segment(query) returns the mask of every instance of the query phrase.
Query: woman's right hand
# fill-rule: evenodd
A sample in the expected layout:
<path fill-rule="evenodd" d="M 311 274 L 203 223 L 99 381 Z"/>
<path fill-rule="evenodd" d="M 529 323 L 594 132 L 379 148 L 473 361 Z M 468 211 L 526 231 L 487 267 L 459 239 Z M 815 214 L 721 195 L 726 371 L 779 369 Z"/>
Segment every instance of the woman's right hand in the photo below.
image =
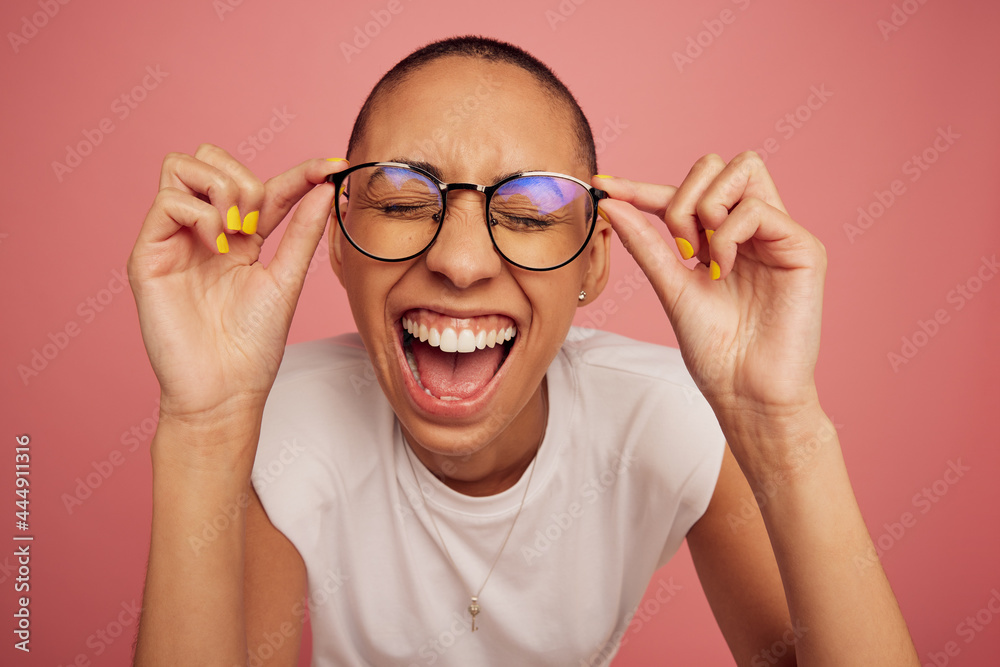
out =
<path fill-rule="evenodd" d="M 236 410 L 262 411 L 282 357 L 292 317 L 310 263 L 330 215 L 335 187 L 324 182 L 327 175 L 347 167 L 347 162 L 313 159 L 262 183 L 253 173 L 221 148 L 204 143 L 193 156 L 173 152 L 164 159 L 157 196 L 143 224 L 127 265 L 130 284 L 135 297 L 144 344 L 161 389 L 160 416 L 186 420 L 215 420 Z M 296 203 L 300 202 L 267 268 L 258 261 L 262 244 Z"/>

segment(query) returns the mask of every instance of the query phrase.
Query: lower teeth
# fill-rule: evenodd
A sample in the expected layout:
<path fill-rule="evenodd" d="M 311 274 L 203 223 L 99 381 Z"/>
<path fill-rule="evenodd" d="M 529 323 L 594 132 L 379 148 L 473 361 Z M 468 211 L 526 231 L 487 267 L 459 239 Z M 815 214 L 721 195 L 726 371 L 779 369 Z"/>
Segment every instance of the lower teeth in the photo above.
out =
<path fill-rule="evenodd" d="M 422 385 L 418 368 L 415 358 L 413 355 L 409 340 L 405 340 L 403 345 L 405 357 L 413 375 L 419 386 L 430 394 L 430 392 Z"/>
<path fill-rule="evenodd" d="M 449 396 L 436 397 L 431 391 L 422 384 L 419 371 L 411 346 L 412 335 L 404 331 L 404 338 L 403 347 L 406 360 L 414 378 L 421 389 L 428 395 L 446 401 L 458 401 L 463 400 L 461 397 Z"/>
<path fill-rule="evenodd" d="M 403 344 L 404 352 L 408 365 L 417 384 L 427 395 L 437 398 L 433 395 L 431 391 L 422 384 L 418 367 L 414 356 L 412 352 L 410 340 L 413 337 L 407 333 Z M 462 400 L 456 397 L 443 397 L 439 400 Z"/>

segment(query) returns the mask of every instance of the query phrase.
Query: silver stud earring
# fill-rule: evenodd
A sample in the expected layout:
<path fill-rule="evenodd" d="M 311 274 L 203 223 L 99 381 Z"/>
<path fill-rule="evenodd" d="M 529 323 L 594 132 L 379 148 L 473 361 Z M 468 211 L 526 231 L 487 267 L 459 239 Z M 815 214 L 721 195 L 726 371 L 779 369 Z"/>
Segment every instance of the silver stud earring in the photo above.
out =
<path fill-rule="evenodd" d="M 581 301 L 585 300 L 587 295 L 586 291 L 582 290 L 581 290 L 578 297 L 578 300 Z"/>

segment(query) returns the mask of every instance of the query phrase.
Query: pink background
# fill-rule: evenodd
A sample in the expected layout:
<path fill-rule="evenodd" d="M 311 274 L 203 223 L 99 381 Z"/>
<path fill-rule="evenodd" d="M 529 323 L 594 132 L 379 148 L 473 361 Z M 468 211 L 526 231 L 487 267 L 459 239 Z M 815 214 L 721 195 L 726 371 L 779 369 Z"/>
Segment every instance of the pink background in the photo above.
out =
<path fill-rule="evenodd" d="M 818 378 L 824 407 L 837 423 L 858 499 L 925 664 L 994 665 L 1000 652 L 1000 619 L 983 610 L 1000 583 L 1000 497 L 996 478 L 1000 280 L 984 262 L 1000 250 L 997 149 L 1000 126 L 998 7 L 988 2 L 759 2 L 755 0 L 657 3 L 598 0 L 505 0 L 471 8 L 468 3 L 400 0 L 387 15 L 385 0 L 339 3 L 186 0 L 160 3 L 9 0 L 2 4 L 4 121 L 0 126 L 4 215 L 0 225 L 0 308 L 4 322 L 0 384 L 5 452 L 0 458 L 0 495 L 6 509 L 0 540 L 14 544 L 14 436 L 30 433 L 32 456 L 30 501 L 32 653 L 13 651 L 14 547 L 0 547 L 0 662 L 26 665 L 125 664 L 135 625 L 122 606 L 140 600 L 149 535 L 151 469 L 147 450 L 159 393 L 141 343 L 132 295 L 117 280 L 155 192 L 161 159 L 169 151 L 193 152 L 205 140 L 226 147 L 265 179 L 309 157 L 343 156 L 353 116 L 381 73 L 412 49 L 436 38 L 474 32 L 514 41 L 547 62 L 577 94 L 599 137 L 601 172 L 676 185 L 699 155 L 715 151 L 727 159 L 748 147 L 767 150 L 767 163 L 793 216 L 820 237 L 830 253 L 824 335 Z M 683 588 L 668 604 L 647 607 L 649 620 L 630 634 L 615 664 L 731 664 L 685 549 L 651 583 L 670 578 Z M 580 313 L 578 323 L 673 345 L 668 323 L 647 285 L 631 293 L 622 281 L 638 269 L 616 241 L 614 273 L 604 298 Z M 322 244 L 291 329 L 291 343 L 354 329 L 345 298 L 327 264 Z M 374 18 L 392 16 L 349 61 L 341 49 Z M 66 505 L 80 482 L 99 469 L 109 472 L 81 503 Z M 52 166 L 82 141 L 87 155 L 70 171 L 57 174 Z M 36 352 L 52 357 L 38 374 L 21 378 Z M 848 238 L 862 206 L 874 220 L 860 235 Z M 969 468 L 953 485 L 943 480 L 950 461 Z M 905 337 L 917 346 L 894 369 L 888 353 L 902 354 Z M 979 611 L 982 631 L 963 632 L 959 624 Z M 926 151 L 927 170 L 913 172 L 907 162 Z M 269 143 L 253 154 L 245 143 L 252 134 Z M 689 48 L 695 57 L 678 67 L 674 54 Z M 287 115 L 268 136 L 275 109 Z M 914 498 L 927 487 L 935 503 Z M 951 128 L 951 143 L 934 139 Z M 908 511 L 915 521 L 894 527 Z"/>

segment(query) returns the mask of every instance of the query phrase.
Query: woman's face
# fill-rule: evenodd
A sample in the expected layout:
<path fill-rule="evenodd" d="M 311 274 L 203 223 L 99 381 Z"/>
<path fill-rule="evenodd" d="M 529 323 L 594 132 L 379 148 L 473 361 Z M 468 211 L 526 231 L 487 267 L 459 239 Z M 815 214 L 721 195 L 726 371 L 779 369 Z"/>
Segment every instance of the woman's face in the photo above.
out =
<path fill-rule="evenodd" d="M 538 424 L 542 409 L 541 380 L 568 332 L 582 289 L 593 299 L 607 281 L 610 228 L 601 218 L 588 248 L 568 266 L 544 273 L 510 266 L 494 250 L 485 221 L 484 194 L 459 189 L 448 194 L 447 213 L 435 243 L 422 255 L 406 262 L 386 263 L 365 257 L 348 243 L 333 220 L 331 262 L 346 291 L 358 329 L 373 363 L 376 376 L 411 442 L 439 455 L 469 455 L 488 445 L 501 446 L 508 438 L 531 437 L 526 423 Z M 442 181 L 492 185 L 505 175 L 532 170 L 560 172 L 589 182 L 592 175 L 580 158 L 568 108 L 556 104 L 529 73 L 513 66 L 460 57 L 445 57 L 421 68 L 377 104 L 355 152 L 348 156 L 352 163 L 395 161 L 430 165 Z M 460 341 L 491 339 L 491 333 L 517 329 L 511 340 L 468 353 L 443 351 L 430 345 L 450 327 Z M 429 341 L 409 340 L 403 322 L 419 333 L 426 327 Z"/>

